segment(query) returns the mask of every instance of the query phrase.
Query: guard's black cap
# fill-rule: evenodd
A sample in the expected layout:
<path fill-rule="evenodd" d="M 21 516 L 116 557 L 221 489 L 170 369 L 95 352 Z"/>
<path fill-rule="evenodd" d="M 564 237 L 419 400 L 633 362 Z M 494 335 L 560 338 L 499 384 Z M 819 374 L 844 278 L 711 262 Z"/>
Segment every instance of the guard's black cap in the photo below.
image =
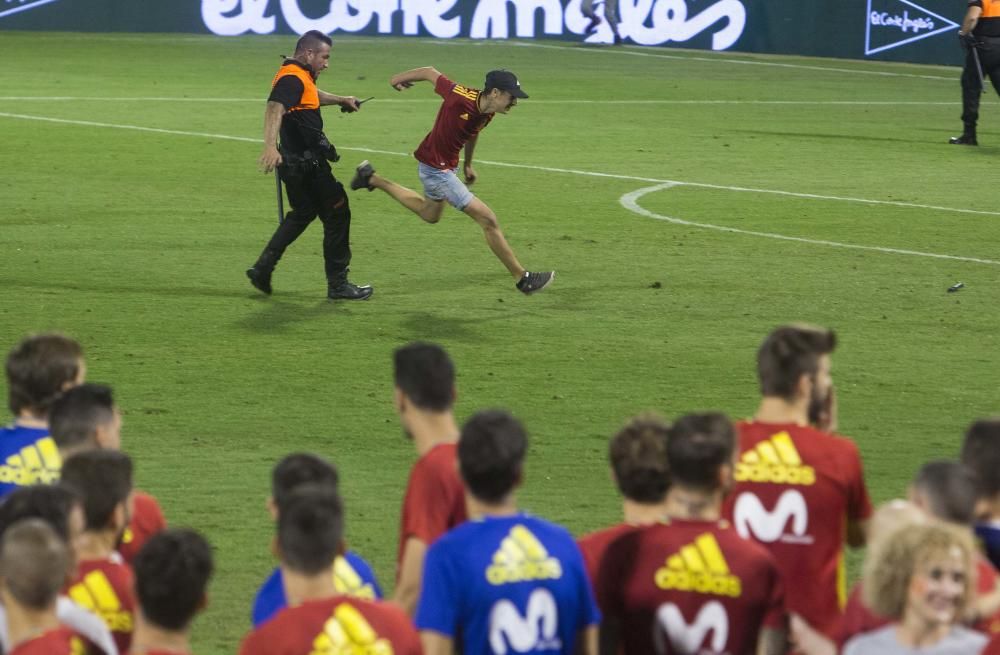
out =
<path fill-rule="evenodd" d="M 487 73 L 485 84 L 485 90 L 496 88 L 511 93 L 514 97 L 521 98 L 527 98 L 529 97 L 521 88 L 516 76 L 512 72 L 505 70 L 494 70 Z"/>

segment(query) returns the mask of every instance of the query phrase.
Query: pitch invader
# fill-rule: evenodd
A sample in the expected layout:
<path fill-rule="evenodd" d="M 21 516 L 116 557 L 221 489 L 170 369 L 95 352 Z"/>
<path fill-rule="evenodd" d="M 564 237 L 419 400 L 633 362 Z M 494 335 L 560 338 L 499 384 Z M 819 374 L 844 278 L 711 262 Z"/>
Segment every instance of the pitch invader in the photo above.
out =
<path fill-rule="evenodd" d="M 832 432 L 836 426 L 836 404 L 831 372 L 831 354 L 837 345 L 834 331 L 811 326 L 793 325 L 778 328 L 765 339 L 758 352 L 758 374 L 763 398 L 753 420 L 736 424 L 740 435 L 739 456 L 735 472 L 736 487 L 724 506 L 724 514 L 742 536 L 756 540 L 774 555 L 785 580 L 792 582 L 809 580 L 809 584 L 789 584 L 787 608 L 830 639 L 836 639 L 846 596 L 843 548 L 845 538 L 852 548 L 865 545 L 872 508 L 863 475 L 862 461 L 855 443 Z"/>
<path fill-rule="evenodd" d="M 521 482 L 527 438 L 523 427 L 515 418 L 503 411 L 482 411 L 473 416 L 463 427 L 458 446 L 459 471 L 464 484 L 470 520 L 441 537 L 427 552 L 416 620 L 426 655 L 450 655 L 455 652 L 503 655 L 508 652 L 531 653 L 596 654 L 599 616 L 585 570 L 582 555 L 567 530 L 518 510 L 513 494 Z"/>
<path fill-rule="evenodd" d="M 783 583 L 774 560 L 764 548 L 740 537 L 727 521 L 719 520 L 723 498 L 732 485 L 736 436 L 732 424 L 722 414 L 686 415 L 675 422 L 668 434 L 667 455 L 672 482 L 666 498 L 667 522 L 634 529 L 610 544 L 600 564 L 596 584 L 598 600 L 605 614 L 600 636 L 602 653 L 624 652 L 628 655 L 669 654 L 780 654 L 786 652 L 786 624 Z"/>

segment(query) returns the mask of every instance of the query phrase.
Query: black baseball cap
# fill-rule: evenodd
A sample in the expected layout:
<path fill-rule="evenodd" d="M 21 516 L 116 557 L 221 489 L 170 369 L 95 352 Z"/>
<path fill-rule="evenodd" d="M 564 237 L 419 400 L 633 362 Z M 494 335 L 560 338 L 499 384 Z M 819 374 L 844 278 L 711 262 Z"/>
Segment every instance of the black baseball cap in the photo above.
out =
<path fill-rule="evenodd" d="M 512 72 L 505 70 L 494 70 L 487 73 L 486 77 L 485 88 L 488 89 L 496 88 L 511 93 L 514 97 L 521 98 L 527 98 L 529 97 L 521 88 L 516 76 Z"/>

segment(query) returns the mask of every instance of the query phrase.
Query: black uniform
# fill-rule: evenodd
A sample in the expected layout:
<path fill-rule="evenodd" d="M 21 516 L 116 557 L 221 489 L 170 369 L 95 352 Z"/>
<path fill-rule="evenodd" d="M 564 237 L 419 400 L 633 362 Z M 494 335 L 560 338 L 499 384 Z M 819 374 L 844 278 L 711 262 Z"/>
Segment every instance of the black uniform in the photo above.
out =
<path fill-rule="evenodd" d="M 980 74 L 976 69 L 977 54 L 984 78 L 989 78 L 995 90 L 1000 94 L 1000 0 L 969 0 L 968 7 L 977 6 L 983 9 L 983 13 L 972 32 L 978 44 L 975 48 L 967 48 L 966 60 L 961 79 L 963 106 L 962 120 L 964 127 L 963 136 L 951 142 L 976 144 L 976 127 L 978 120 L 981 95 L 983 91 Z"/>
<path fill-rule="evenodd" d="M 287 112 L 282 117 L 279 148 L 283 161 L 277 169 L 285 188 L 291 209 L 285 216 L 256 263 L 247 273 L 253 285 L 270 294 L 270 275 L 285 250 L 318 215 L 324 229 L 323 250 L 330 298 L 364 299 L 371 295 L 371 287 L 356 287 L 346 280 L 352 252 L 349 245 L 351 214 L 348 198 L 343 186 L 333 175 L 329 162 L 340 159 L 334 147 L 325 136 L 313 71 L 308 66 L 293 59 L 287 59 L 275 76 L 268 100 L 281 103 Z"/>

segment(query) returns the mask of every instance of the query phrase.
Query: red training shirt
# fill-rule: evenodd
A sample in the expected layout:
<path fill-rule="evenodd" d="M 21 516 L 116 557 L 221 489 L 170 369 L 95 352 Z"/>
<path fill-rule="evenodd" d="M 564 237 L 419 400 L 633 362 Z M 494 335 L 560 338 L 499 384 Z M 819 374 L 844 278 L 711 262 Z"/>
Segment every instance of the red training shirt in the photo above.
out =
<path fill-rule="evenodd" d="M 765 546 L 775 557 L 784 579 L 788 581 L 787 610 L 799 614 L 813 627 L 832 639 L 838 639 L 840 618 L 846 599 L 846 575 L 843 558 L 843 547 L 848 521 L 863 521 L 872 515 L 872 507 L 864 480 L 861 459 L 856 445 L 848 439 L 796 424 L 768 424 L 756 422 L 738 422 L 740 456 L 735 472 L 736 485 L 724 504 L 723 514 L 743 537 L 753 539 Z"/>
<path fill-rule="evenodd" d="M 435 85 L 435 92 L 444 98 L 431 131 L 424 139 L 414 153 L 415 158 L 426 165 L 442 170 L 451 170 L 457 168 L 460 152 L 466 143 L 480 132 L 494 117 L 495 113 L 481 113 L 476 106 L 480 91 L 453 82 L 444 75 L 440 75 Z"/>
<path fill-rule="evenodd" d="M 619 537 L 640 527 L 625 523 L 587 534 L 577 540 L 577 544 L 583 556 L 588 576 L 596 597 L 596 588 L 597 578 L 602 560 L 608 547 Z"/>
<path fill-rule="evenodd" d="M 411 472 L 404 498 L 401 516 L 401 525 L 397 567 L 401 565 L 406 541 L 413 536 L 429 546 L 447 531 L 464 522 L 467 517 L 464 496 L 464 489 L 457 470 L 457 445 L 453 443 L 442 443 L 434 447 L 417 460 Z"/>
<path fill-rule="evenodd" d="M 859 634 L 872 631 L 892 623 L 892 619 L 885 618 L 874 613 L 863 601 L 862 583 L 858 582 L 851 590 L 842 617 L 838 644 L 841 649 L 850 639 Z"/>
<path fill-rule="evenodd" d="M 601 563 L 596 585 L 598 601 L 607 619 L 616 619 L 619 625 L 620 650 L 629 655 L 714 652 L 755 653 L 760 630 L 764 628 L 784 629 L 786 624 L 783 583 L 773 558 L 764 548 L 739 536 L 726 521 L 673 520 L 668 523 L 637 528 L 622 535 L 609 546 Z"/>
<path fill-rule="evenodd" d="M 68 586 L 66 593 L 74 602 L 97 615 L 108 627 L 120 653 L 128 653 L 132 638 L 136 605 L 133 594 L 133 574 L 128 565 L 108 559 L 101 560 L 83 560 L 78 565 L 76 575 Z"/>
<path fill-rule="evenodd" d="M 118 550 L 125 562 L 131 564 L 136 555 L 143 545 L 154 535 L 167 527 L 163 513 L 157 501 L 151 496 L 143 492 L 136 491 L 133 495 L 132 515 Z"/>
<path fill-rule="evenodd" d="M 418 634 L 409 619 L 401 609 L 391 604 L 345 596 L 337 596 L 330 598 L 308 601 L 300 605 L 283 609 L 274 617 L 246 637 L 239 651 L 240 655 L 309 655 L 315 652 L 329 653 L 352 652 L 379 653 L 390 652 L 396 655 L 420 655 L 422 651 Z"/>
<path fill-rule="evenodd" d="M 67 627 L 63 626 L 48 631 L 32 639 L 20 643 L 10 651 L 9 655 L 85 655 L 87 649 L 85 640 Z"/>

